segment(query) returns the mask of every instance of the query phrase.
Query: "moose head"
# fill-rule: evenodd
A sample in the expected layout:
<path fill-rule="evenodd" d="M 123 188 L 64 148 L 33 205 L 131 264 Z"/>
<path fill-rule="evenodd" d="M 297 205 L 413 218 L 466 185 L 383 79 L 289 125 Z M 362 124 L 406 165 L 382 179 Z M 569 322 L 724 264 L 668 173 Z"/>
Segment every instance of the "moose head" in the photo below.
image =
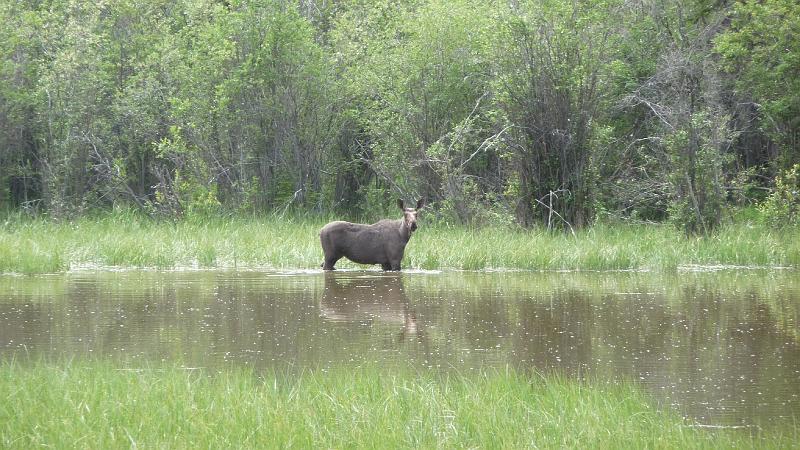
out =
<path fill-rule="evenodd" d="M 404 225 L 408 230 L 413 231 L 417 230 L 417 217 L 419 210 L 423 208 L 425 203 L 423 199 L 419 199 L 417 203 L 415 208 L 405 208 L 403 199 L 398 199 L 397 202 L 398 207 L 403 211 L 404 215 L 403 221 Z"/>

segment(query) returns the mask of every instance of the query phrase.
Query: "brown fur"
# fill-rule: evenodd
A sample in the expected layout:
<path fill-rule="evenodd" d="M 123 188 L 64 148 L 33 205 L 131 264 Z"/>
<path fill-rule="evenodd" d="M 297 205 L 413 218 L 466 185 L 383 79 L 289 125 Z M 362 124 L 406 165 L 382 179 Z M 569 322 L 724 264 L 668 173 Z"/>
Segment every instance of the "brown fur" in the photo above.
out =
<path fill-rule="evenodd" d="M 413 232 L 417 227 L 417 218 L 418 210 L 424 206 L 424 201 L 420 198 L 415 209 L 405 208 L 402 200 L 398 200 L 398 205 L 404 214 L 403 219 L 394 220 L 386 219 L 370 225 L 338 221 L 332 222 L 324 226 L 320 232 L 320 239 L 324 255 L 323 270 L 335 270 L 334 266 L 337 261 L 343 257 L 360 264 L 380 264 L 383 270 L 400 271 L 405 248 Z"/>

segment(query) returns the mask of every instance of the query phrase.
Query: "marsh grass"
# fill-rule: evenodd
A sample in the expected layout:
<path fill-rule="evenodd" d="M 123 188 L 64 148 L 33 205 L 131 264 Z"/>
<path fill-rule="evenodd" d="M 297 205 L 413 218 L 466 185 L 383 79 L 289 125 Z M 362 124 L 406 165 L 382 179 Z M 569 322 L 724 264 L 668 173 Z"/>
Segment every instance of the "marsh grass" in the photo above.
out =
<path fill-rule="evenodd" d="M 60 222 L 12 217 L 0 226 L 0 273 L 46 273 L 85 268 L 210 269 L 318 269 L 322 258 L 318 232 L 326 219 L 302 217 L 282 218 L 276 216 L 197 219 L 176 222 L 156 221 L 133 214 L 111 215 Z M 597 225 L 573 235 L 537 229 L 529 230 L 489 227 L 478 229 L 440 225 L 425 226 L 424 222 L 407 247 L 404 268 L 482 270 L 486 269 L 541 270 L 674 270 L 682 266 L 705 265 L 752 266 L 767 267 L 800 265 L 800 226 L 778 230 L 748 223 L 727 225 L 710 237 L 686 237 L 672 227 L 664 225 Z M 336 265 L 340 268 L 357 268 L 355 264 L 342 260 Z"/>
<path fill-rule="evenodd" d="M 23 364 L 5 361 L 0 368 L 0 448 L 116 448 L 123 447 L 150 448 L 528 448 L 729 448 L 738 447 L 783 448 L 796 444 L 796 431 L 767 430 L 756 435 L 740 430 L 705 431 L 694 427 L 673 412 L 657 410 L 646 396 L 631 385 L 602 385 L 504 370 L 464 374 L 421 373 L 365 367 L 305 371 L 299 374 L 259 373 L 240 368 L 218 371 L 184 369 L 176 365 L 134 368 L 121 363 L 86 361 L 57 364 L 41 362 Z"/>
<path fill-rule="evenodd" d="M 777 230 L 746 224 L 732 224 L 707 237 L 687 237 L 668 225 L 619 225 L 597 225 L 574 235 L 537 230 L 443 228 L 423 229 L 414 238 L 407 251 L 407 258 L 409 266 L 427 269 L 450 268 L 469 270 L 492 269 L 551 270 L 675 270 L 680 267 L 699 265 L 707 266 L 796 267 L 800 261 L 800 227 Z"/>

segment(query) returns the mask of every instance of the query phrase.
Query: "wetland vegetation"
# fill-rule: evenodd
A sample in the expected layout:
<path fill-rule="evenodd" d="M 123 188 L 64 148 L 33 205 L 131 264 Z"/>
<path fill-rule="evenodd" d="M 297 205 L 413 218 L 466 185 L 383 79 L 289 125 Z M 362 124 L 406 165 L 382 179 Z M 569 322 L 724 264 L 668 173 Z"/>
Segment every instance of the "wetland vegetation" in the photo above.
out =
<path fill-rule="evenodd" d="M 0 273 L 51 273 L 93 268 L 166 269 L 319 269 L 323 258 L 318 232 L 327 220 L 314 217 L 282 217 L 278 215 L 197 219 L 174 222 L 156 220 L 136 214 L 119 214 L 60 221 L 14 217 L 0 224 Z M 402 267 L 420 269 L 489 270 L 641 270 L 672 271 L 682 266 L 797 267 L 800 263 L 800 227 L 775 228 L 747 221 L 726 225 L 708 236 L 688 237 L 670 225 L 646 224 L 596 225 L 573 234 L 515 227 L 470 227 L 433 221 L 427 222 L 422 217 L 419 230 L 407 247 Z M 365 267 L 341 260 L 341 268 Z"/>
<path fill-rule="evenodd" d="M 800 266 L 800 39 L 800 4 L 794 0 L 551 1 L 401 0 L 332 1 L 230 0 L 0 1 L 0 325 L 0 447 L 426 447 L 783 448 L 797 446 L 798 287 L 790 278 Z M 367 222 L 396 217 L 395 200 L 426 199 L 419 230 L 405 251 L 402 276 L 369 271 L 343 260 L 344 277 L 322 276 L 319 230 L 330 219 Z M 700 429 L 698 415 L 744 420 L 745 428 Z M 345 349 L 343 364 L 292 367 L 291 353 L 316 362 Z M 429 343 L 443 364 L 470 366 L 468 371 L 431 369 Z M 688 272 L 721 268 L 741 270 L 697 281 Z M 585 370 L 604 370 L 622 377 L 584 379 Z M 687 398 L 703 412 L 680 418 Z M 603 271 L 600 282 L 580 278 L 589 271 Z M 781 423 L 761 430 L 754 416 Z M 507 357 L 525 366 L 493 364 Z M 297 350 L 304 337 L 315 345 Z M 353 367 L 351 358 L 374 363 Z"/>
<path fill-rule="evenodd" d="M 219 372 L 167 364 L 143 367 L 99 361 L 68 361 L 22 365 L 11 360 L 0 364 L 0 443 L 7 449 L 46 446 L 61 448 L 85 447 L 256 448 L 579 448 L 790 448 L 798 443 L 797 430 L 709 429 L 697 428 L 673 412 L 661 410 L 631 384 L 609 384 L 571 381 L 560 377 L 501 370 L 469 374 L 416 373 L 406 370 L 390 372 L 372 367 L 340 368 L 329 371 L 304 371 L 298 374 L 256 373 L 243 367 Z"/>

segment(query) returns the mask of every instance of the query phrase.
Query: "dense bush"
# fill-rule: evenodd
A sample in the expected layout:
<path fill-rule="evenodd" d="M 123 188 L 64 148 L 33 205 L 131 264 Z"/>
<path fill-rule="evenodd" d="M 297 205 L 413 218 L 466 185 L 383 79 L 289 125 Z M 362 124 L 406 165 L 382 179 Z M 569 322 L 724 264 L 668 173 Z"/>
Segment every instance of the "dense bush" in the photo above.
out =
<path fill-rule="evenodd" d="M 366 217 L 385 212 L 395 197 L 426 197 L 443 220 L 477 224 L 490 222 L 572 229 L 592 222 L 598 213 L 622 219 L 670 220 L 688 232 L 707 232 L 719 224 L 726 202 L 747 203 L 749 193 L 735 186 L 769 187 L 776 174 L 798 162 L 798 94 L 796 73 L 800 44 L 796 1 L 777 0 L 712 3 L 700 0 L 567 2 L 544 0 L 505 2 L 465 0 L 349 0 L 338 2 L 266 0 L 182 0 L 90 2 L 57 0 L 0 2 L 0 147 L 0 207 L 20 208 L 57 217 L 85 214 L 87 210 L 131 206 L 155 215 L 217 214 L 223 211 L 304 210 Z"/>
<path fill-rule="evenodd" d="M 764 202 L 761 206 L 761 210 L 770 224 L 777 227 L 788 225 L 797 224 L 800 220 L 800 164 L 795 164 L 791 169 L 787 170 L 776 177 L 775 189 Z"/>

